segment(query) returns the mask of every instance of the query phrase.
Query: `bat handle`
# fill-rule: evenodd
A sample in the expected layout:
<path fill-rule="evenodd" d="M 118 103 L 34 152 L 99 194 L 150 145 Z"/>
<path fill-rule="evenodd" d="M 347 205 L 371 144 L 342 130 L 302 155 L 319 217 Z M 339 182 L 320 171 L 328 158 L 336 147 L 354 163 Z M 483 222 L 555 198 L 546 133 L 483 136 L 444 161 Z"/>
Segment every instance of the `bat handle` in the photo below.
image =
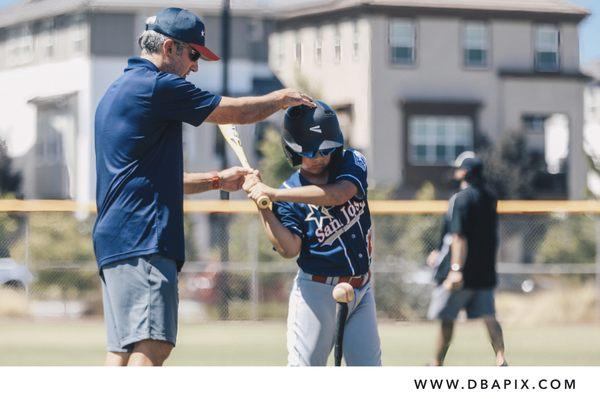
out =
<path fill-rule="evenodd" d="M 268 196 L 265 195 L 265 196 L 258 197 L 257 204 L 260 209 L 266 209 L 270 207 L 271 203 L 271 201 Z"/>
<path fill-rule="evenodd" d="M 343 341 L 344 331 L 346 320 L 348 313 L 348 304 L 346 303 L 337 302 L 337 311 L 336 328 L 336 332 L 334 354 L 334 365 L 337 367 L 341 366 L 341 362 L 343 354 Z"/>

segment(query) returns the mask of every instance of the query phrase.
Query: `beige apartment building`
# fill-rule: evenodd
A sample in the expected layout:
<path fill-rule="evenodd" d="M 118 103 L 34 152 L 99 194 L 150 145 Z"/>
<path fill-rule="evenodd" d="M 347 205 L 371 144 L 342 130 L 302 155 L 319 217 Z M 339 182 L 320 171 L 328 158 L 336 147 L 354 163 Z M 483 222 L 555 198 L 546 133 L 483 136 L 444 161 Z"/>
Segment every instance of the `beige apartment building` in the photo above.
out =
<path fill-rule="evenodd" d="M 277 76 L 288 86 L 304 81 L 314 93 L 334 105 L 342 118 L 348 144 L 365 152 L 369 162 L 371 183 L 377 186 L 400 185 L 408 197 L 427 180 L 443 185 L 455 156 L 486 141 L 494 143 L 510 132 L 525 133 L 529 148 L 545 159 L 546 192 L 539 193 L 547 197 L 581 198 L 585 194 L 587 166 L 583 151 L 583 93 L 588 77 L 580 72 L 578 25 L 589 13 L 562 0 L 421 0 L 338 0 L 280 14 L 269 42 L 269 63 Z"/>

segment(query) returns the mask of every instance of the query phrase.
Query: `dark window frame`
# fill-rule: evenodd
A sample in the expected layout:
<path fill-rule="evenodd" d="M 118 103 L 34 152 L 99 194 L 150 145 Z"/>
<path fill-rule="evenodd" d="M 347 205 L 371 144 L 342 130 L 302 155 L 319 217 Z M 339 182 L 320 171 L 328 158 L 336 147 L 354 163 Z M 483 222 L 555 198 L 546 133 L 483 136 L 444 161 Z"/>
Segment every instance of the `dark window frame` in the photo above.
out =
<path fill-rule="evenodd" d="M 452 169 L 450 165 L 413 165 L 410 161 L 409 122 L 411 117 L 421 115 L 452 116 L 467 116 L 472 120 L 473 126 L 473 146 L 475 151 L 481 141 L 482 135 L 480 131 L 479 112 L 482 106 L 481 102 L 475 101 L 435 100 L 402 100 L 400 104 L 402 115 L 401 121 L 402 127 L 401 153 L 403 154 L 403 159 L 404 181 L 407 186 L 412 187 L 419 187 L 424 181 L 430 181 L 447 187 L 449 174 Z"/>

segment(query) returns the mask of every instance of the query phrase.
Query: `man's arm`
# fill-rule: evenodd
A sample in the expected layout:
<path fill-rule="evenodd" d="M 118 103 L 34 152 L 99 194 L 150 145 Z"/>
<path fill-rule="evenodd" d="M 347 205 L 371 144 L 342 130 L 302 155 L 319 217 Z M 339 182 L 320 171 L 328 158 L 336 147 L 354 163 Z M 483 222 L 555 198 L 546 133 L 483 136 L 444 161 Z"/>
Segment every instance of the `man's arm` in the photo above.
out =
<path fill-rule="evenodd" d="M 316 106 L 310 97 L 296 90 L 290 89 L 282 89 L 262 96 L 233 98 L 231 97 L 223 97 L 217 107 L 206 119 L 208 122 L 220 124 L 249 124 L 258 122 L 265 119 L 279 110 L 298 105 Z"/>
<path fill-rule="evenodd" d="M 451 255 L 451 265 L 458 264 L 461 268 L 464 267 L 465 259 L 466 261 L 467 247 L 468 243 L 465 237 L 459 234 L 452 234 Z"/>
<path fill-rule="evenodd" d="M 221 187 L 221 182 L 219 177 L 217 173 L 212 172 L 204 173 L 185 173 L 183 178 L 184 184 L 184 194 L 193 194 L 205 192 L 213 189 L 217 189 Z"/>
<path fill-rule="evenodd" d="M 341 205 L 345 203 L 357 194 L 358 188 L 351 182 L 344 179 L 334 183 L 323 185 L 313 185 L 281 189 L 275 189 L 257 181 L 251 188 L 249 192 L 249 197 L 255 201 L 259 198 L 264 195 L 268 196 L 272 202 L 287 202 L 306 203 L 321 206 L 330 206 Z"/>
<path fill-rule="evenodd" d="M 462 268 L 464 267 L 464 263 L 466 259 L 467 249 L 468 244 L 466 238 L 459 234 L 454 233 L 452 236 L 451 253 L 451 268 L 443 284 L 447 289 L 452 290 L 460 288 L 463 283 L 463 277 Z"/>
<path fill-rule="evenodd" d="M 285 258 L 291 258 L 295 257 L 299 254 L 301 247 L 301 241 L 300 237 L 292 233 L 289 229 L 284 226 L 270 209 L 259 209 L 259 212 L 262 224 L 266 234 L 269 240 L 280 255 Z"/>
<path fill-rule="evenodd" d="M 236 191 L 241 189 L 245 176 L 254 172 L 252 169 L 237 166 L 218 172 L 192 173 L 184 173 L 183 179 L 184 185 L 184 194 L 195 194 L 204 192 L 215 189 L 219 189 L 227 191 Z"/>

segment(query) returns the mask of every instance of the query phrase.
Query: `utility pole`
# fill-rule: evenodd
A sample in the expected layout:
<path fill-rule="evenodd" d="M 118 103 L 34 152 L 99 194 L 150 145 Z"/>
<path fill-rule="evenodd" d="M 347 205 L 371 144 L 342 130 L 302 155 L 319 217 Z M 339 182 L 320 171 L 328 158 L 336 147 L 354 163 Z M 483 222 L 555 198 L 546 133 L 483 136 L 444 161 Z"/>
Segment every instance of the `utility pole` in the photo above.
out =
<path fill-rule="evenodd" d="M 229 256 L 229 215 L 225 213 L 217 214 L 217 230 L 219 233 L 217 239 L 220 246 L 220 254 L 222 269 L 218 281 L 220 288 L 220 299 L 218 302 L 218 312 L 220 320 L 227 320 L 229 317 L 229 303 L 231 295 L 230 280 L 230 274 L 228 270 Z M 221 19 L 221 50 L 222 72 L 222 81 L 221 96 L 229 96 L 229 81 L 228 70 L 230 54 L 230 0 L 223 0 Z M 225 141 L 217 126 L 215 128 L 217 149 L 221 162 L 221 170 L 228 168 L 228 162 Z M 220 195 L 221 200 L 229 200 L 229 192 L 221 190 Z"/>

